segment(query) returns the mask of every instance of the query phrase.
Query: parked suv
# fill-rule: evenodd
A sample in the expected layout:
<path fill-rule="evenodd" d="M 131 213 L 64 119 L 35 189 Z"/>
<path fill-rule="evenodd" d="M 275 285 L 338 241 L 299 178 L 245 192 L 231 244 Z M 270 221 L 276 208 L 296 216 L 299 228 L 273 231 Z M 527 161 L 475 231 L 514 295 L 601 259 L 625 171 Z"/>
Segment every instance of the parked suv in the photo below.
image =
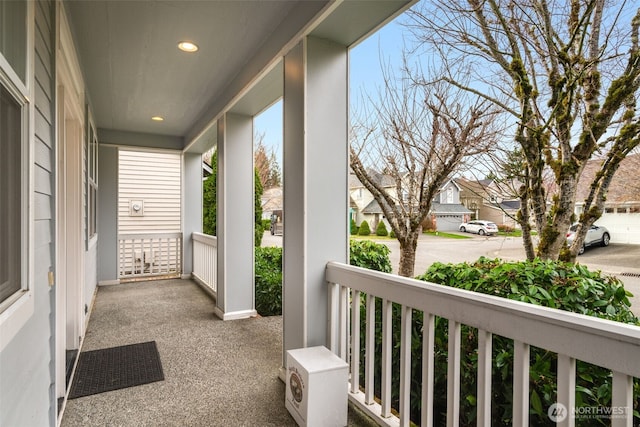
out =
<path fill-rule="evenodd" d="M 587 232 L 583 245 L 578 251 L 578 255 L 584 253 L 585 248 L 590 246 L 597 245 L 605 247 L 609 245 L 610 241 L 610 232 L 603 226 L 592 225 Z M 570 228 L 567 234 L 567 245 L 570 247 L 574 240 L 575 240 L 578 224 L 573 224 Z"/>
<path fill-rule="evenodd" d="M 458 229 L 462 232 L 476 233 L 480 235 L 492 235 L 498 233 L 498 228 L 496 224 L 492 222 L 484 220 L 474 220 L 467 223 L 462 223 Z"/>

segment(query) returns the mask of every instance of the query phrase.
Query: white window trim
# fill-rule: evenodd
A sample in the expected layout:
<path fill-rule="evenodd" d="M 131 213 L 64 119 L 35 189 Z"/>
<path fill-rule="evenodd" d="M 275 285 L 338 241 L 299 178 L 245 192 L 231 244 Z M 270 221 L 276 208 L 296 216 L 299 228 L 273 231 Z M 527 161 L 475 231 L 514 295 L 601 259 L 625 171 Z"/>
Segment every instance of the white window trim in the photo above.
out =
<path fill-rule="evenodd" d="M 22 148 L 23 161 L 22 170 L 22 231 L 23 241 L 27 243 L 22 248 L 21 260 L 27 260 L 21 264 L 21 290 L 0 304 L 0 352 L 4 349 L 33 315 L 34 311 L 34 294 L 33 287 L 29 285 L 34 283 L 34 208 L 34 122 L 35 118 L 34 93 L 34 63 L 35 47 L 34 43 L 35 13 L 34 2 L 27 2 L 27 21 L 26 58 L 25 83 L 15 72 L 0 52 L 0 80 L 18 100 L 26 106 L 23 128 L 24 135 L 23 140 L 26 144 Z"/>

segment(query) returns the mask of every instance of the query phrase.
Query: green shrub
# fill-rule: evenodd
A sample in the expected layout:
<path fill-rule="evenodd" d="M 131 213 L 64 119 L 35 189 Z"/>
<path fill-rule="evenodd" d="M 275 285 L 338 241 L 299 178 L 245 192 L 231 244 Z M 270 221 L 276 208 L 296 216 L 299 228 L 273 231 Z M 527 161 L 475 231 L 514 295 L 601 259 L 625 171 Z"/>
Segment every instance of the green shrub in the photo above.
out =
<path fill-rule="evenodd" d="M 389 273 L 392 271 L 391 264 L 389 257 L 390 249 L 385 245 L 366 240 L 350 240 L 350 257 L 349 262 L 351 265 Z"/>
<path fill-rule="evenodd" d="M 387 228 L 386 227 L 384 223 L 384 221 L 379 221 L 377 226 L 376 229 L 376 235 L 379 236 L 387 236 L 388 234 Z"/>
<path fill-rule="evenodd" d="M 358 227 L 354 219 L 351 219 L 350 222 L 350 234 L 353 235 L 357 235 L 358 233 Z"/>
<path fill-rule="evenodd" d="M 389 237 L 394 238 L 396 238 L 396 235 L 394 231 L 392 229 L 389 233 Z"/>
<path fill-rule="evenodd" d="M 282 315 L 282 247 L 255 247 L 255 304 L 257 312 L 262 316 Z"/>
<path fill-rule="evenodd" d="M 262 228 L 264 231 L 269 230 L 270 230 L 271 224 L 271 220 L 269 219 L 262 219 L 261 222 Z"/>
<path fill-rule="evenodd" d="M 584 266 L 552 261 L 510 262 L 481 258 L 474 263 L 452 264 L 435 263 L 418 279 L 530 303 L 637 325 L 639 321 L 630 310 L 629 294 L 618 279 L 587 270 Z M 556 400 L 557 355 L 531 346 L 530 381 L 530 424 L 537 426 L 554 426 L 546 411 Z M 513 341 L 499 336 L 493 336 L 492 406 L 492 426 L 511 426 L 511 412 L 513 373 Z M 462 326 L 460 426 L 476 425 L 477 362 L 477 329 Z M 576 367 L 576 406 L 607 407 L 611 405 L 611 371 L 578 361 Z M 419 424 L 421 395 L 420 389 L 423 313 L 415 310 L 412 321 L 412 360 L 411 419 Z M 434 390 L 447 390 L 447 319 L 435 318 Z M 436 393 L 434 400 L 435 425 L 446 425 L 446 393 Z M 393 345 L 393 405 L 397 408 L 397 392 L 399 388 L 399 345 Z M 393 343 L 400 343 L 400 329 L 401 307 L 393 304 Z M 381 305 L 378 300 L 376 307 L 376 355 L 381 351 Z M 380 361 L 376 359 L 376 395 L 380 396 Z M 634 384 L 634 410 L 638 409 L 639 384 L 637 379 Z M 585 420 L 588 425 L 607 425 L 608 419 L 598 420 Z M 365 307 L 362 303 L 361 318 L 365 317 Z M 634 425 L 640 420 L 636 410 Z M 364 334 L 364 319 L 360 329 Z"/>
<path fill-rule="evenodd" d="M 371 232 L 368 222 L 365 220 L 360 224 L 358 232 L 358 235 L 363 236 L 368 236 L 372 233 Z"/>
<path fill-rule="evenodd" d="M 498 225 L 498 230 L 501 232 L 507 233 L 511 233 L 515 231 L 515 228 L 511 226 L 503 224 L 499 224 L 501 225 Z"/>
<path fill-rule="evenodd" d="M 282 315 L 282 247 L 255 247 L 255 303 L 257 312 L 262 316 Z M 386 272 L 391 272 L 391 263 L 388 255 L 390 251 L 388 246 L 369 241 L 360 241 L 350 240 L 350 264 L 365 268 Z"/>

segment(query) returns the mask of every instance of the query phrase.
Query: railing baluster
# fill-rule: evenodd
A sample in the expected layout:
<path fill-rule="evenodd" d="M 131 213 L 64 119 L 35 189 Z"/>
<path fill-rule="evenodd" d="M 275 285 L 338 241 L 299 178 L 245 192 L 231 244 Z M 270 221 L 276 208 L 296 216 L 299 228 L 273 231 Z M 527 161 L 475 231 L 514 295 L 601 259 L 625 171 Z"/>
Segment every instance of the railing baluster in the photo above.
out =
<path fill-rule="evenodd" d="M 632 427 L 633 423 L 633 377 L 614 371 L 612 373 L 612 416 L 611 423 L 612 427 Z M 623 410 L 625 414 L 621 414 Z"/>
<path fill-rule="evenodd" d="M 375 340 L 375 314 L 376 298 L 371 294 L 367 294 L 366 301 L 366 318 L 365 357 L 365 403 L 370 405 L 370 404 L 374 403 L 374 394 L 375 388 L 374 384 Z"/>
<path fill-rule="evenodd" d="M 478 427 L 491 427 L 491 386 L 492 364 L 492 333 L 478 329 L 478 370 L 477 374 L 478 378 L 477 383 L 477 423 Z"/>
<path fill-rule="evenodd" d="M 461 323 L 452 320 L 448 320 L 448 365 L 447 388 L 447 427 L 456 427 L 459 425 L 460 399 L 460 366 L 461 332 Z"/>
<path fill-rule="evenodd" d="M 392 302 L 385 299 L 382 302 L 382 350 L 381 395 L 381 416 L 386 418 L 391 416 L 391 402 L 392 368 L 391 370 L 392 362 Z"/>
<path fill-rule="evenodd" d="M 576 360 L 568 356 L 561 354 L 557 354 L 557 402 L 563 405 L 567 412 L 567 417 L 558 417 L 557 426 L 566 427 L 575 427 L 575 418 L 571 415 L 571 411 L 575 406 Z"/>
<path fill-rule="evenodd" d="M 351 296 L 351 344 L 351 392 L 355 393 L 359 391 L 359 380 L 360 358 L 360 291 L 353 289 Z"/>
<path fill-rule="evenodd" d="M 433 411 L 434 377 L 434 344 L 435 318 L 434 314 L 423 312 L 422 363 L 422 384 L 421 391 L 422 397 L 421 420 L 421 426 L 426 427 L 433 427 Z"/>
<path fill-rule="evenodd" d="M 529 426 L 529 360 L 530 348 L 528 344 L 514 339 L 514 354 L 513 377 L 513 425 L 525 427 Z"/>
<path fill-rule="evenodd" d="M 341 285 L 339 293 L 339 308 L 340 324 L 338 336 L 339 340 L 338 344 L 339 348 L 339 352 L 338 354 L 344 361 L 348 362 L 348 348 L 347 350 L 349 339 L 349 307 L 348 303 L 349 291 L 347 287 Z"/>
<path fill-rule="evenodd" d="M 339 294 L 338 285 L 334 283 L 329 283 L 328 292 L 328 298 L 330 318 L 329 337 L 329 348 L 334 354 L 338 354 L 338 337 L 339 331 L 336 329 L 341 326 L 339 320 L 338 294 Z"/>
<path fill-rule="evenodd" d="M 458 426 L 461 408 L 460 388 L 462 324 L 478 330 L 478 357 L 477 424 L 486 427 L 491 423 L 491 392 L 497 385 L 491 384 L 492 356 L 492 336 L 497 335 L 514 340 L 512 424 L 519 427 L 529 425 L 530 399 L 530 345 L 558 354 L 558 402 L 566 406 L 567 418 L 557 423 L 562 426 L 574 426 L 576 421 L 572 417 L 575 404 L 576 359 L 613 371 L 612 427 L 633 426 L 633 380 L 640 375 L 640 332 L 633 326 L 489 296 L 358 268 L 335 262 L 328 262 L 326 272 L 326 279 L 331 290 L 336 282 L 350 289 L 353 296 L 353 316 L 360 312 L 356 300 L 365 292 L 366 298 L 365 361 L 351 354 L 352 374 L 359 373 L 358 364 L 365 363 L 365 385 L 363 394 L 353 384 L 348 398 L 382 425 L 407 425 L 411 402 L 407 383 L 410 379 L 411 310 L 418 310 L 424 313 L 422 340 L 422 403 L 421 426 L 433 427 L 434 397 L 435 323 L 446 318 L 449 323 L 447 390 L 447 426 Z M 393 309 L 396 302 L 402 309 L 400 356 L 401 373 L 400 386 L 399 419 L 391 413 L 391 400 L 393 353 Z M 376 305 L 379 298 L 382 302 L 382 352 L 376 355 Z M 331 330 L 338 333 L 340 295 L 336 292 L 331 314 Z M 374 373 L 374 361 L 379 355 L 382 364 L 380 395 L 373 397 L 377 385 Z M 352 318 L 352 323 L 339 326 L 343 330 L 350 328 L 356 335 L 360 319 Z M 351 336 L 352 352 L 359 351 L 359 337 Z M 336 352 L 340 351 L 338 339 L 331 337 Z M 567 342 L 566 336 L 572 336 L 571 344 Z"/>
<path fill-rule="evenodd" d="M 407 427 L 410 425 L 410 417 L 411 413 L 410 409 L 411 393 L 410 395 L 411 381 L 411 361 L 412 339 L 412 311 L 411 307 L 402 305 L 401 322 L 400 374 L 399 410 L 400 414 L 400 426 Z"/>

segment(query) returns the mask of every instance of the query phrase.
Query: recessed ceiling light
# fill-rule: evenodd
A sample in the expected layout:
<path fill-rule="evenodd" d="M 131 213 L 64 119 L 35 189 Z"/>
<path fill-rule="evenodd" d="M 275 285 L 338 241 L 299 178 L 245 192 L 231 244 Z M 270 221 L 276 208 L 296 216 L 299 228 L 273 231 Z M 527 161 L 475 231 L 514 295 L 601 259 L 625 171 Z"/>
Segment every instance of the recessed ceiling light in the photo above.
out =
<path fill-rule="evenodd" d="M 191 53 L 195 52 L 199 49 L 197 45 L 192 42 L 187 41 L 183 41 L 178 43 L 178 48 L 182 51 Z"/>
<path fill-rule="evenodd" d="M 153 116 L 151 119 L 154 121 L 160 122 L 164 121 L 164 118 L 160 116 Z"/>

